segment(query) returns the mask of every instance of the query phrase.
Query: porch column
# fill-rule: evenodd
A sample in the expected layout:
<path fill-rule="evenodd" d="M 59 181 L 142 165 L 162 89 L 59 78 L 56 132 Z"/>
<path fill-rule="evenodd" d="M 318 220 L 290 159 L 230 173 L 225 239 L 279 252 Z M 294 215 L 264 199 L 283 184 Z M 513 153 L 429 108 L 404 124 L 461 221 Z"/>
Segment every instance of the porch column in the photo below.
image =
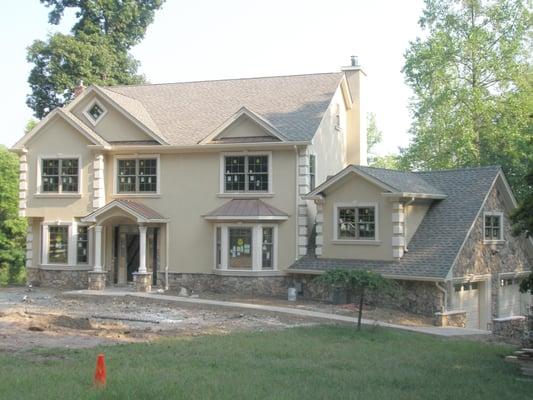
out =
<path fill-rule="evenodd" d="M 94 226 L 95 232 L 95 249 L 94 270 L 96 272 L 102 272 L 102 261 L 101 257 L 102 249 L 101 250 L 102 244 L 102 234 L 103 226 L 99 225 Z"/>
<path fill-rule="evenodd" d="M 139 266 L 138 273 L 142 274 L 146 274 L 147 273 L 146 264 L 146 239 L 147 227 L 143 225 L 139 225 L 140 239 L 140 247 Z"/>

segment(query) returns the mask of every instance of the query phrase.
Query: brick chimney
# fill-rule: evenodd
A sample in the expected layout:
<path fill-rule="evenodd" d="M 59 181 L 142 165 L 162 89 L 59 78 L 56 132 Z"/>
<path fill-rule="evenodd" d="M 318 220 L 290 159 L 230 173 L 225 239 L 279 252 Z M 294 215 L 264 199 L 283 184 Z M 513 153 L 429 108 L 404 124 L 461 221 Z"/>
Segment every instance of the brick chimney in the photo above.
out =
<path fill-rule="evenodd" d="M 364 92 L 366 75 L 363 71 L 359 63 L 358 57 L 352 55 L 349 66 L 342 67 L 353 103 L 351 108 L 348 113 L 348 122 L 346 158 L 348 163 L 358 165 L 367 165 L 366 121 L 365 100 L 363 97 Z"/>
<path fill-rule="evenodd" d="M 83 83 L 83 80 L 80 80 L 78 84 L 74 89 L 74 98 L 78 97 L 84 90 L 86 88 Z"/>

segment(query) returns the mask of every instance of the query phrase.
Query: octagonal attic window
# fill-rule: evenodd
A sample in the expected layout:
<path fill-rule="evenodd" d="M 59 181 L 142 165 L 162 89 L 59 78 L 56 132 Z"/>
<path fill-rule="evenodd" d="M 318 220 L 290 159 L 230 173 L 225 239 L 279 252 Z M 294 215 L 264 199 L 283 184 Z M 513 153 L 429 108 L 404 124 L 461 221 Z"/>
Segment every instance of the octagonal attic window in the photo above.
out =
<path fill-rule="evenodd" d="M 101 118 L 105 115 L 107 111 L 99 102 L 95 100 L 91 103 L 84 113 L 87 118 L 95 125 L 98 123 Z"/>

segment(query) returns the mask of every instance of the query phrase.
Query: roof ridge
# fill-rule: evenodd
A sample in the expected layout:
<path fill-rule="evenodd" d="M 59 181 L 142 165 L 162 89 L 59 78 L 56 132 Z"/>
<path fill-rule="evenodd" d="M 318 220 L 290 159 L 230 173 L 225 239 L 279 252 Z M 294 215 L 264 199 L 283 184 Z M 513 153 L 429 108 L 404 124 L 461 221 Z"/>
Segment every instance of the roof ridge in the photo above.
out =
<path fill-rule="evenodd" d="M 439 173 L 444 173 L 462 171 L 480 170 L 483 169 L 497 169 L 501 171 L 502 167 L 498 165 L 490 165 L 488 166 L 484 166 L 464 167 L 460 168 L 444 169 L 433 170 L 421 171 L 411 171 L 414 173 L 418 174 Z"/>
<path fill-rule="evenodd" d="M 269 79 L 281 78 L 294 77 L 312 76 L 321 75 L 327 75 L 342 74 L 342 72 L 322 72 L 320 73 L 292 74 L 281 75 L 263 76 L 254 77 L 236 78 L 211 79 L 203 80 L 184 81 L 176 82 L 148 83 L 141 84 L 123 85 L 101 86 L 98 87 L 110 90 L 114 88 L 123 88 L 142 87 L 151 86 L 174 85 L 178 85 L 194 83 L 220 82 L 231 81 L 241 81 L 248 80 Z"/>

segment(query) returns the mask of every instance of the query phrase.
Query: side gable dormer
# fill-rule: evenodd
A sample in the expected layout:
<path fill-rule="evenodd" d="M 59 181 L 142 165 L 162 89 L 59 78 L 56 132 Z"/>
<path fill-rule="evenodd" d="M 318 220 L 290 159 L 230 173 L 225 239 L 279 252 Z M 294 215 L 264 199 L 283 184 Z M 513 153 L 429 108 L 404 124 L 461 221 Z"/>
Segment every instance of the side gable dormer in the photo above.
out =
<path fill-rule="evenodd" d="M 114 92 L 109 89 L 104 89 L 97 86 L 91 86 L 66 107 L 65 111 L 70 113 L 92 128 L 96 133 L 109 142 L 154 142 L 154 144 L 168 144 L 160 132 L 150 115 L 139 101 Z"/>
<path fill-rule="evenodd" d="M 236 113 L 232 115 L 199 143 L 201 144 L 230 142 L 256 142 L 285 141 L 284 135 L 268 121 L 256 113 L 245 107 L 241 107 Z"/>

